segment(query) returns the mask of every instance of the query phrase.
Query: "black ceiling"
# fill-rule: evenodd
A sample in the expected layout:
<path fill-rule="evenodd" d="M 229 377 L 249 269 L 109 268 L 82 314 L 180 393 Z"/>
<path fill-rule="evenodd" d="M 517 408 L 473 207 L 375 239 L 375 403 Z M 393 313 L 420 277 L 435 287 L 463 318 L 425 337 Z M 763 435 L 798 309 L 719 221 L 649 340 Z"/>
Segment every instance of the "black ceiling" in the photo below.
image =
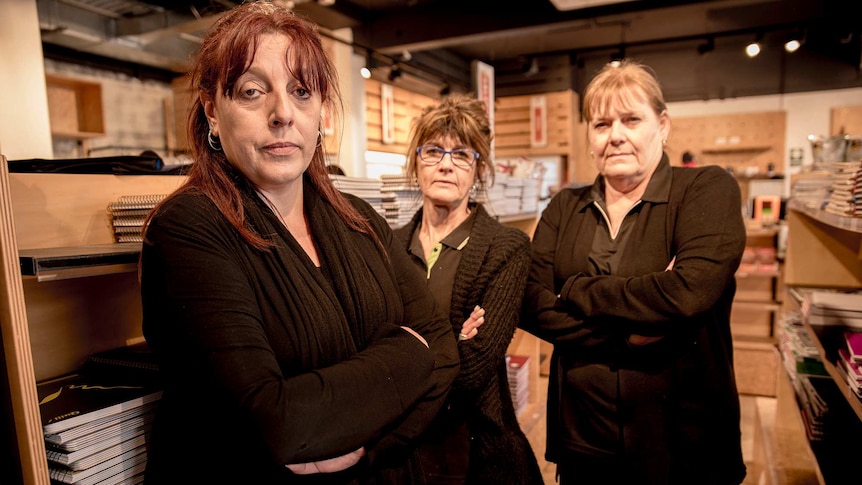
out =
<path fill-rule="evenodd" d="M 862 31 L 862 2 L 831 0 L 621 1 L 579 9 L 559 10 L 551 0 L 516 2 L 492 0 L 327 0 L 295 0 L 295 9 L 329 30 L 351 28 L 358 53 L 370 51 L 388 64 L 398 63 L 409 71 L 462 91 L 470 89 L 470 65 L 475 59 L 495 66 L 498 95 L 573 89 L 577 91 L 597 68 L 609 60 L 612 54 L 622 49 L 625 55 L 638 58 L 653 65 L 662 80 L 669 100 L 706 99 L 805 91 L 862 86 L 860 79 L 860 35 Z M 113 4 L 138 4 L 165 11 L 159 15 L 171 18 L 159 25 L 188 33 L 192 29 L 178 29 L 181 21 L 205 24 L 206 19 L 237 5 L 227 0 L 144 1 L 113 0 Z M 44 43 L 52 43 L 46 23 L 55 28 L 66 20 L 59 12 L 48 23 L 41 18 L 67 9 L 63 0 L 38 0 Z M 759 35 L 764 43 L 763 53 L 753 60 L 742 55 L 743 45 Z M 794 54 L 786 54 L 781 47 L 787 35 L 802 33 L 804 46 Z M 113 21 L 129 24 L 131 18 L 144 16 L 129 9 Z M 133 29 L 146 36 L 145 22 L 136 18 Z M 714 50 L 704 54 L 697 49 L 711 39 Z M 595 4 L 595 1 L 555 0 L 569 4 Z M 78 0 L 74 3 L 100 3 L 95 0 Z M 181 71 L 176 65 L 159 67 Z"/>

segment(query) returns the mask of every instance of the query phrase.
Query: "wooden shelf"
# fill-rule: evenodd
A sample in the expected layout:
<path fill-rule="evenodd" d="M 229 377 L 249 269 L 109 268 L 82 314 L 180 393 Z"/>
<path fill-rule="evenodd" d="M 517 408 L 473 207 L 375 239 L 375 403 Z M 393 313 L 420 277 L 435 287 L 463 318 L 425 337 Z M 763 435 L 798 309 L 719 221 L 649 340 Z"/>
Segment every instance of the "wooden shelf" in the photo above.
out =
<path fill-rule="evenodd" d="M 141 243 L 114 243 L 69 247 L 19 250 L 19 257 L 22 276 L 34 276 L 40 282 L 136 271 L 141 248 Z"/>
<path fill-rule="evenodd" d="M 856 233 L 862 233 L 862 218 L 841 216 L 819 209 L 815 209 L 804 205 L 791 199 L 788 204 L 788 208 L 792 210 L 805 215 L 822 223 L 844 231 L 848 231 Z"/>
<path fill-rule="evenodd" d="M 83 139 L 104 136 L 105 132 L 102 102 L 101 84 L 49 75 L 46 78 L 46 84 L 51 131 L 53 136 L 78 139 Z"/>
<path fill-rule="evenodd" d="M 857 288 L 862 287 L 862 219 L 838 216 L 824 211 L 807 207 L 791 200 L 789 204 L 788 225 L 788 241 L 785 259 L 785 285 L 812 287 Z"/>
<path fill-rule="evenodd" d="M 745 152 L 758 152 L 771 150 L 773 146 L 761 145 L 748 146 L 744 145 L 732 145 L 720 145 L 702 148 L 702 152 L 708 154 L 734 153 Z"/>
<path fill-rule="evenodd" d="M 538 218 L 538 212 L 527 212 L 525 213 L 511 214 L 496 216 L 497 220 L 502 223 L 518 222 L 525 221 L 530 221 Z"/>
<path fill-rule="evenodd" d="M 835 364 L 838 358 L 837 349 L 843 346 L 843 326 L 835 326 L 813 325 L 804 320 L 803 325 L 806 329 L 811 337 L 821 357 L 823 364 L 829 375 L 835 383 L 837 387 L 859 419 L 862 420 L 862 403 L 837 369 Z"/>

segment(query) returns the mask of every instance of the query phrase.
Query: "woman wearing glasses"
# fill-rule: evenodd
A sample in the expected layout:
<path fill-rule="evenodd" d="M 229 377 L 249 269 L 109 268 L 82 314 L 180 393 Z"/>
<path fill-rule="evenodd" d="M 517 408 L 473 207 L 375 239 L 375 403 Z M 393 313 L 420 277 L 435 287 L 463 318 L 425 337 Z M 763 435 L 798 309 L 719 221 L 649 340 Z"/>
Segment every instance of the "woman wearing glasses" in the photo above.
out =
<path fill-rule="evenodd" d="M 494 169 L 490 159 L 491 130 L 484 103 L 472 97 L 454 96 L 425 109 L 413 128 L 407 164 L 407 174 L 421 189 L 423 205 L 409 223 L 396 231 L 443 311 L 449 315 L 453 333 L 458 335 L 461 370 L 444 409 L 424 437 L 420 449 L 422 472 L 428 484 L 542 484 L 543 480 L 534 454 L 518 423 L 508 385 L 505 354 L 516 327 L 530 259 L 530 240 L 523 232 L 500 224 L 470 197 L 489 180 L 493 181 Z"/>

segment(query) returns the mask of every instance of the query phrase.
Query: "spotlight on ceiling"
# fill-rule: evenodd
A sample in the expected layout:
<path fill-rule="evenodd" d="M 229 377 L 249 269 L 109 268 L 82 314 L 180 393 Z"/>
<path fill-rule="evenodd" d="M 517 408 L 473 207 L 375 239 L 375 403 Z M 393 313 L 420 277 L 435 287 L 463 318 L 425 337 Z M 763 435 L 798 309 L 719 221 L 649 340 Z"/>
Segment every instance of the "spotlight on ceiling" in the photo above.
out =
<path fill-rule="evenodd" d="M 364 66 L 360 70 L 360 74 L 362 78 L 366 79 L 370 79 L 372 74 L 372 69 L 377 68 L 377 60 L 373 56 L 373 54 L 370 49 L 366 51 L 366 61 Z"/>
<path fill-rule="evenodd" d="M 803 41 L 803 33 L 798 31 L 788 34 L 784 47 L 787 53 L 793 53 L 797 51 L 802 45 Z"/>
<path fill-rule="evenodd" d="M 758 35 L 756 39 L 745 47 L 745 51 L 746 55 L 750 58 L 754 58 L 761 52 L 761 48 L 760 43 L 761 37 Z"/>
<path fill-rule="evenodd" d="M 439 94 L 441 95 L 439 96 L 446 96 L 450 94 L 451 92 L 451 88 L 450 86 L 447 82 L 440 90 Z"/>
<path fill-rule="evenodd" d="M 706 39 L 704 43 L 697 46 L 697 52 L 701 55 L 707 54 L 715 49 L 714 39 L 711 37 Z"/>
<path fill-rule="evenodd" d="M 396 66 L 393 66 L 390 71 L 388 76 L 389 82 L 393 82 L 397 79 L 402 76 L 403 72 L 400 67 Z"/>

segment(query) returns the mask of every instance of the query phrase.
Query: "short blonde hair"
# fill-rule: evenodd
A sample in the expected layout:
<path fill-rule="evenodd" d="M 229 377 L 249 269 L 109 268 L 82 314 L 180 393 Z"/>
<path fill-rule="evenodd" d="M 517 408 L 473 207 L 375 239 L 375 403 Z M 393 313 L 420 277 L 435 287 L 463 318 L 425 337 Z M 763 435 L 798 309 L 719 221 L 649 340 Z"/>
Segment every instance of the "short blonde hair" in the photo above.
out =
<path fill-rule="evenodd" d="M 649 66 L 630 59 L 625 59 L 621 61 L 615 61 L 604 66 L 590 82 L 587 87 L 583 98 L 583 116 L 588 123 L 598 114 L 607 113 L 612 106 L 627 107 L 643 97 L 652 107 L 658 116 L 667 109 L 660 84 L 654 71 Z"/>

